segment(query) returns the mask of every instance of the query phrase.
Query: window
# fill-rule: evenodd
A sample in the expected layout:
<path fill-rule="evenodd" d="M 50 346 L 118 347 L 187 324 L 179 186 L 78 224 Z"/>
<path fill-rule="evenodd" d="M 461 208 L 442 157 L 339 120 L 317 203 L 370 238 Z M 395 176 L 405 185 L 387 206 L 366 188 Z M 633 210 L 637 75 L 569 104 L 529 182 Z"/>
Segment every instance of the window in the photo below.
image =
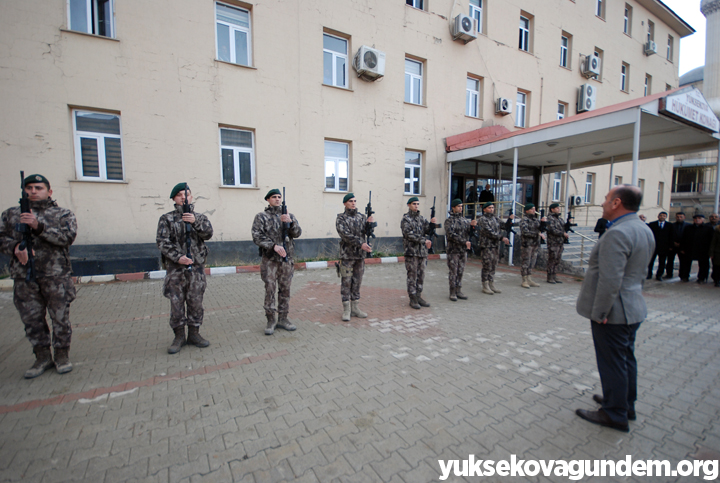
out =
<path fill-rule="evenodd" d="M 250 131 L 224 128 L 220 128 L 220 134 L 221 156 L 222 186 L 234 186 L 253 187 L 255 169 L 254 162 L 253 133 Z"/>
<path fill-rule="evenodd" d="M 519 31 L 519 49 L 528 52 L 529 50 L 530 20 L 522 15 L 520 18 Z"/>
<path fill-rule="evenodd" d="M 114 38 L 114 23 L 113 19 L 114 11 L 113 0 L 69 0 L 69 29 L 75 31 Z"/>
<path fill-rule="evenodd" d="M 414 151 L 405 151 L 405 175 L 404 194 L 420 195 L 421 191 L 420 179 L 421 171 L 422 153 Z"/>
<path fill-rule="evenodd" d="M 638 187 L 640 190 L 642 195 L 644 195 L 645 180 L 643 179 L 638 179 Z"/>
<path fill-rule="evenodd" d="M 517 93 L 516 106 L 516 114 L 515 126 L 523 128 L 526 127 L 526 118 L 527 102 L 528 94 L 519 90 Z"/>
<path fill-rule="evenodd" d="M 344 88 L 348 87 L 347 81 L 348 61 L 348 40 L 328 34 L 323 34 L 323 83 L 327 85 Z"/>
<path fill-rule="evenodd" d="M 596 80 L 601 82 L 602 80 L 602 76 L 604 68 L 604 51 L 602 50 L 597 47 L 594 48 L 594 53 L 600 60 L 600 74 L 598 75 Z"/>
<path fill-rule="evenodd" d="M 568 103 L 558 102 L 557 115 L 557 120 L 563 119 L 566 117 L 567 113 L 567 109 Z"/>
<path fill-rule="evenodd" d="M 466 115 L 471 117 L 480 118 L 480 85 L 481 81 L 479 79 L 471 77 L 467 77 L 466 92 Z"/>
<path fill-rule="evenodd" d="M 648 20 L 647 42 L 654 41 L 654 24 L 652 21 Z"/>
<path fill-rule="evenodd" d="M 622 91 L 627 92 L 628 92 L 629 88 L 628 89 L 629 81 L 629 65 L 625 63 L 622 63 L 621 69 L 621 73 L 620 86 Z"/>
<path fill-rule="evenodd" d="M 477 21 L 477 28 L 479 33 L 483 33 L 483 0 L 470 0 L 469 12 L 469 16 L 473 18 Z"/>
<path fill-rule="evenodd" d="M 624 12 L 624 16 L 623 31 L 627 36 L 632 36 L 631 32 L 632 26 L 632 9 L 631 5 L 625 4 Z"/>
<path fill-rule="evenodd" d="M 586 176 L 585 190 L 584 197 L 584 203 L 588 204 L 592 203 L 592 194 L 593 182 L 595 174 L 589 172 Z"/>
<path fill-rule="evenodd" d="M 668 34 L 667 50 L 666 59 L 671 62 L 673 62 L 674 50 L 674 40 L 672 36 Z"/>
<path fill-rule="evenodd" d="M 560 61 L 560 66 L 568 68 L 568 56 L 569 40 L 567 36 L 563 35 L 561 37 Z"/>
<path fill-rule="evenodd" d="M 217 56 L 218 60 L 246 66 L 251 65 L 250 32 L 250 15 L 248 10 L 242 9 L 219 3 L 216 3 L 216 24 L 217 46 Z"/>
<path fill-rule="evenodd" d="M 552 201 L 559 201 L 561 197 L 561 193 L 562 173 L 560 172 L 554 174 L 553 182 L 553 186 Z"/>
<path fill-rule="evenodd" d="M 422 104 L 422 95 L 423 65 L 421 62 L 405 58 L 405 102 L 419 105 Z"/>
<path fill-rule="evenodd" d="M 622 179 L 624 179 L 620 176 L 615 176 L 614 179 L 614 186 L 618 186 L 623 184 Z"/>
<path fill-rule="evenodd" d="M 325 140 L 325 191 L 348 191 L 349 146 L 348 143 L 329 141 Z"/>
<path fill-rule="evenodd" d="M 414 8 L 422 10 L 424 7 L 424 0 L 406 0 L 406 4 Z"/>
<path fill-rule="evenodd" d="M 73 111 L 75 152 L 77 179 L 111 181 L 120 181 L 124 180 L 123 169 L 120 116 L 115 114 L 76 110 Z"/>
<path fill-rule="evenodd" d="M 644 96 L 646 96 L 651 95 L 652 91 L 652 76 L 648 74 L 647 73 L 645 77 L 644 92 Z"/>
<path fill-rule="evenodd" d="M 666 84 L 665 89 L 667 91 L 672 90 L 672 86 L 670 84 Z"/>
<path fill-rule="evenodd" d="M 605 15 L 605 1 L 603 0 L 596 0 L 596 6 L 595 13 L 597 17 L 602 18 L 604 19 Z"/>
<path fill-rule="evenodd" d="M 658 185 L 657 202 L 657 206 L 662 206 L 663 202 L 664 188 L 664 182 L 659 182 Z"/>

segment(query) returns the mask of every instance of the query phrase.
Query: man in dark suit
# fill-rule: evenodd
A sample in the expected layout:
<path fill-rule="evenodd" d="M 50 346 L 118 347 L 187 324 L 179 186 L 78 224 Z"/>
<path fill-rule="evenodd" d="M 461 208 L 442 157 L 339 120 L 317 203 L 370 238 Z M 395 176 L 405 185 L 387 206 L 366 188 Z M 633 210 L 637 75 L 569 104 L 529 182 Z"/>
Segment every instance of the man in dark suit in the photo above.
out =
<path fill-rule="evenodd" d="M 664 273 L 667 260 L 672 242 L 672 228 L 671 224 L 666 222 L 667 216 L 667 212 L 658 213 L 658 220 L 648 224 L 654 236 L 655 242 L 655 251 L 648 266 L 648 270 L 647 279 L 651 279 L 653 274 L 653 268 L 656 258 L 658 258 L 658 269 L 656 273 L 656 280 L 662 281 L 662 274 Z"/>
<path fill-rule="evenodd" d="M 494 196 L 491 190 L 489 189 L 491 188 L 490 184 L 486 184 L 485 189 L 480 192 L 479 201 L 480 203 L 489 202 L 494 202 L 495 200 Z"/>
<path fill-rule="evenodd" d="M 608 220 L 606 232 L 592 250 L 587 270 L 576 305 L 577 312 L 582 316 L 590 319 L 598 369 L 602 385 L 603 395 L 596 395 L 592 398 L 603 406 L 598 411 L 576 410 L 577 415 L 590 422 L 625 432 L 629 431 L 628 420 L 635 420 L 635 401 L 637 397 L 637 364 L 634 354 L 634 346 L 637 329 L 647 316 L 647 307 L 642 294 L 643 278 L 655 246 L 653 234 L 646 224 L 639 219 L 637 212 L 642 200 L 642 193 L 636 186 L 622 185 L 613 188 L 607 195 L 603 204 L 603 218 Z"/>
<path fill-rule="evenodd" d="M 688 283 L 691 269 L 692 261 L 697 259 L 699 268 L 697 278 L 697 282 L 701 284 L 706 283 L 709 273 L 709 250 L 713 234 L 712 227 L 708 224 L 704 224 L 704 214 L 695 214 L 693 217 L 693 224 L 688 226 L 683 232 L 680 242 L 680 280 Z"/>
<path fill-rule="evenodd" d="M 685 215 L 682 211 L 675 214 L 676 221 L 672 224 L 673 226 L 672 237 L 670 250 L 668 254 L 666 268 L 666 279 L 669 279 L 673 277 L 675 258 L 679 253 L 680 240 L 681 240 L 684 229 L 691 224 L 685 222 Z"/>

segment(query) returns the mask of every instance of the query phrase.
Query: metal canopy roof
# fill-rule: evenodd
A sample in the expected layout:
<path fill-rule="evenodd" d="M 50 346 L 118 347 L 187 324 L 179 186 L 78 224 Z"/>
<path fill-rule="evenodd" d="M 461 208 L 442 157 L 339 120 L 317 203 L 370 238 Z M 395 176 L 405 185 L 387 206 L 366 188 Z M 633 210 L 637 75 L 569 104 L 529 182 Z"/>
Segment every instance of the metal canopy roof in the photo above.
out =
<path fill-rule="evenodd" d="M 465 160 L 474 160 L 494 163 L 513 164 L 514 148 L 518 148 L 518 165 L 524 167 L 544 167 L 545 173 L 565 170 L 569 162 L 572 169 L 584 167 L 633 160 L 634 127 L 640 110 L 640 146 L 638 160 L 717 149 L 720 136 L 660 112 L 662 103 L 668 96 L 693 91 L 700 93 L 690 87 L 683 87 L 581 114 L 531 128 L 512 132 L 497 129 L 487 128 L 447 138 L 447 162 L 451 163 Z"/>

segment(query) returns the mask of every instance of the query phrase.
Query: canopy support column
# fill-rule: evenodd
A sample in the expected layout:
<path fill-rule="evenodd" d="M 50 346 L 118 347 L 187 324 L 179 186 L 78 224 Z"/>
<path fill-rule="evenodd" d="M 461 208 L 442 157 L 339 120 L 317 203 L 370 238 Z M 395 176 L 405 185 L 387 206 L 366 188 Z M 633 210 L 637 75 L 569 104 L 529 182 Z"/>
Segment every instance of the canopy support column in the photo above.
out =
<path fill-rule="evenodd" d="M 633 148 L 632 173 L 632 179 L 631 184 L 638 187 L 638 175 L 639 157 L 640 141 L 641 121 L 642 109 L 638 107 L 636 120 L 634 126 Z"/>

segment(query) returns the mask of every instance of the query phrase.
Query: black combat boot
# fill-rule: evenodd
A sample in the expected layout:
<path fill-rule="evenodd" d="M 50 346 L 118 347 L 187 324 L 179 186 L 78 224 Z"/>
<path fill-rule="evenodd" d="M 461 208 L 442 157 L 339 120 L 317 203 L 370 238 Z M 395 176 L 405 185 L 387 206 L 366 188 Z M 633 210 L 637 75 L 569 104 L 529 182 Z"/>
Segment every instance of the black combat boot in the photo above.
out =
<path fill-rule="evenodd" d="M 54 361 L 56 368 L 57 373 L 62 374 L 71 372 L 73 368 L 72 364 L 69 360 L 69 348 L 56 348 L 55 351 L 55 356 Z"/>
<path fill-rule="evenodd" d="M 290 322 L 287 318 L 288 313 L 279 313 L 278 315 L 277 328 L 283 329 L 289 331 L 294 331 L 296 330 L 296 326 Z"/>
<path fill-rule="evenodd" d="M 36 358 L 36 360 L 32 367 L 25 372 L 24 377 L 27 379 L 35 378 L 44 373 L 44 371 L 54 365 L 51 352 L 50 347 L 42 347 L 36 346 L 32 348 Z"/>
<path fill-rule="evenodd" d="M 210 342 L 202 337 L 199 333 L 199 326 L 192 326 L 188 325 L 188 332 L 187 343 L 191 345 L 195 345 L 197 347 L 202 348 L 210 346 Z"/>
<path fill-rule="evenodd" d="M 456 290 L 456 297 L 461 300 L 466 300 L 469 298 L 461 292 L 461 287 L 457 287 Z"/>
<path fill-rule="evenodd" d="M 177 353 L 181 350 L 182 346 L 186 345 L 185 327 L 181 326 L 173 329 L 175 336 L 171 344 L 166 351 L 170 354 L 174 354 Z"/>

